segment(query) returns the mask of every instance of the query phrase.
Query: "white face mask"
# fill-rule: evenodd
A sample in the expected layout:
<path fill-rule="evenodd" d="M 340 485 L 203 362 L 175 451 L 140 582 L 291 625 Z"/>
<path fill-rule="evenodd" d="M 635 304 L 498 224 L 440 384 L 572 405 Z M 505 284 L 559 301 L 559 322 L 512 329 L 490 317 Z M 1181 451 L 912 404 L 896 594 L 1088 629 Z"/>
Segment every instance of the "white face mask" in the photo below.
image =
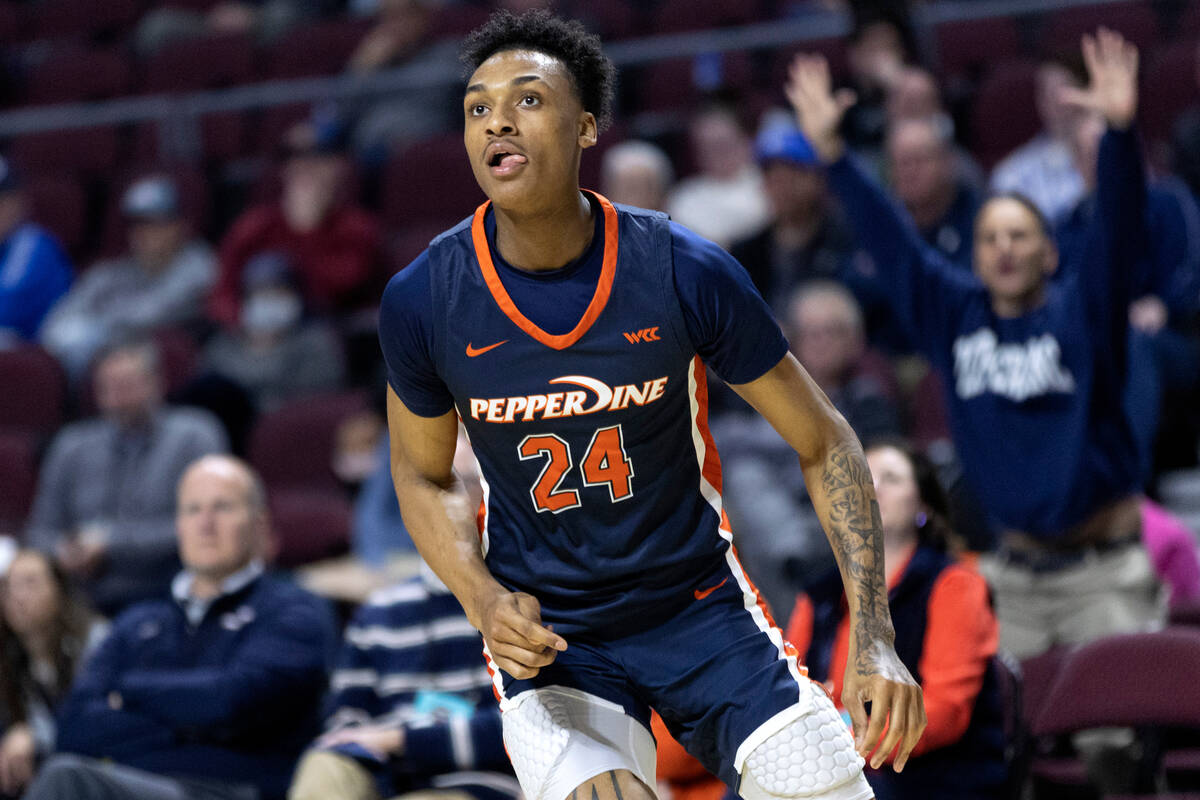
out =
<path fill-rule="evenodd" d="M 255 294 L 248 298 L 243 305 L 240 316 L 242 327 L 250 334 L 276 334 L 292 328 L 300 318 L 303 310 L 300 297 L 295 293 L 272 292 Z"/>

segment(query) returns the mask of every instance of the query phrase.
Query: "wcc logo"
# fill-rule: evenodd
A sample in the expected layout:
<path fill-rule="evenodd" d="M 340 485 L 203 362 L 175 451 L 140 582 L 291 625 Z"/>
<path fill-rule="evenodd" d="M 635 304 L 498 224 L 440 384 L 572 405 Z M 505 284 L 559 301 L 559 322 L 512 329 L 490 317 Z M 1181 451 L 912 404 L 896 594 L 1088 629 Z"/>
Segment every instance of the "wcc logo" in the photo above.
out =
<path fill-rule="evenodd" d="M 625 332 L 624 335 L 629 342 L 634 344 L 642 342 L 658 341 L 662 339 L 658 334 L 659 325 L 654 327 L 647 328 L 634 332 Z"/>

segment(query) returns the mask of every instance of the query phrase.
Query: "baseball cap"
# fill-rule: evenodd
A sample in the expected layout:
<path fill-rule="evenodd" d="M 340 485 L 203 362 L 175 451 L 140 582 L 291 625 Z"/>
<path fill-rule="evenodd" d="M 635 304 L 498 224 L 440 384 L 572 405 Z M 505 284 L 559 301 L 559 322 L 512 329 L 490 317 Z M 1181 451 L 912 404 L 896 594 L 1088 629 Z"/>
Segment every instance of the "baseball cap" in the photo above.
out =
<path fill-rule="evenodd" d="M 758 162 L 764 164 L 774 161 L 782 161 L 796 166 L 811 167 L 818 166 L 819 162 L 811 145 L 806 138 L 794 124 L 789 121 L 775 121 L 761 129 L 755 140 L 755 155 Z"/>
<path fill-rule="evenodd" d="M 135 181 L 125 192 L 122 202 L 122 210 L 126 217 L 137 220 L 164 220 L 173 219 L 179 216 L 179 204 L 178 193 L 172 181 L 162 176 L 152 176 Z"/>

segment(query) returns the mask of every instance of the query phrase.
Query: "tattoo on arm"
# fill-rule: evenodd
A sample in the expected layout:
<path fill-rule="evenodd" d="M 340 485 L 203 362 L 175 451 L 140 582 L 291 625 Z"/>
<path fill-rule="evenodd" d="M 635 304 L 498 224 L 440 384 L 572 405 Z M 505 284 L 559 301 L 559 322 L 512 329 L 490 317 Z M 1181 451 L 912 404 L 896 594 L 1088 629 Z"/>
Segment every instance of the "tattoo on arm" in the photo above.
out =
<path fill-rule="evenodd" d="M 893 635 L 887 603 L 881 523 L 878 505 L 873 492 L 871 476 L 861 449 L 854 443 L 845 442 L 836 445 L 827 458 L 822 479 L 822 487 L 829 503 L 828 533 L 831 545 L 845 581 L 847 594 L 853 593 L 857 601 L 857 657 L 855 667 L 859 672 L 869 671 L 871 662 L 867 659 L 874 640 L 881 638 L 890 642 Z"/>
<path fill-rule="evenodd" d="M 617 800 L 623 800 L 623 796 L 618 784 L 617 777 L 615 771 L 610 771 L 609 773 L 616 799 Z"/>

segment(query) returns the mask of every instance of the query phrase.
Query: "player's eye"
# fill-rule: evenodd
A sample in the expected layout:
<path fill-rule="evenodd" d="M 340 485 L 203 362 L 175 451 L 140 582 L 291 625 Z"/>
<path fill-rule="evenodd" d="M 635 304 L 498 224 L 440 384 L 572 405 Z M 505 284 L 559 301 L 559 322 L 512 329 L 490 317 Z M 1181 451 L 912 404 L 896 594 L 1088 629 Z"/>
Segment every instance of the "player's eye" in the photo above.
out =
<path fill-rule="evenodd" d="M 486 113 L 487 107 L 482 104 L 475 104 L 470 107 L 468 111 L 469 115 L 477 117 Z"/>
<path fill-rule="evenodd" d="M 524 95 L 519 102 L 522 106 L 533 107 L 540 104 L 540 98 L 535 95 Z"/>

